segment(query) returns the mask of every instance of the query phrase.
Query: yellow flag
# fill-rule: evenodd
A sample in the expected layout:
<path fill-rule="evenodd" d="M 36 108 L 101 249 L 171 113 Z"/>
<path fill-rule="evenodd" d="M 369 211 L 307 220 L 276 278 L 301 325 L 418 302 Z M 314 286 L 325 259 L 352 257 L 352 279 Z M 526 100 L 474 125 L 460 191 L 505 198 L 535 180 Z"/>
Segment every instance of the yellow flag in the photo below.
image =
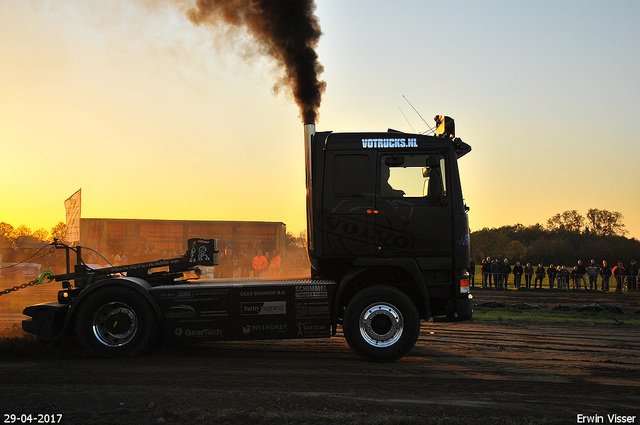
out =
<path fill-rule="evenodd" d="M 81 189 L 76 192 L 64 202 L 65 206 L 66 214 L 67 242 L 80 242 L 80 227 L 81 205 Z"/>

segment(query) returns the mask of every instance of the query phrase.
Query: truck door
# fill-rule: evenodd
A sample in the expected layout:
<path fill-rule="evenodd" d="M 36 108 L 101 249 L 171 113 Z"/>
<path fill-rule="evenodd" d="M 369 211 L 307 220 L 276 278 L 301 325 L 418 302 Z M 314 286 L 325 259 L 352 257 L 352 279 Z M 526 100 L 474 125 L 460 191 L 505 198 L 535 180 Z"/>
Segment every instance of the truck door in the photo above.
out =
<path fill-rule="evenodd" d="M 376 253 L 382 256 L 451 257 L 453 234 L 452 204 L 447 193 L 448 186 L 446 152 L 434 151 L 426 153 L 405 153 L 393 154 L 386 152 L 378 154 L 378 178 L 375 210 L 376 240 Z"/>
<path fill-rule="evenodd" d="M 377 159 L 374 152 L 350 153 L 331 151 L 327 151 L 325 161 L 323 200 L 323 218 L 322 222 L 323 246 L 324 255 L 339 256 L 363 256 L 375 254 L 374 222 L 373 213 L 375 202 L 376 166 Z"/>

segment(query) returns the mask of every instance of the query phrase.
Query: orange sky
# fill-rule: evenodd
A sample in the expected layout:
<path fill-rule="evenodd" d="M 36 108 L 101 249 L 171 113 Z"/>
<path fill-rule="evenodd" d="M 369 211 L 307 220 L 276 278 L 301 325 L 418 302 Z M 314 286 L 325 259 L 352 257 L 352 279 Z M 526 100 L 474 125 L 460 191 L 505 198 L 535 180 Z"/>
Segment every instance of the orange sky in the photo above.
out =
<path fill-rule="evenodd" d="M 100 2 L 85 0 L 38 1 L 6 0 L 0 3 L 0 146 L 0 221 L 48 230 L 64 217 L 63 201 L 82 186 L 84 217 L 282 221 L 296 234 L 305 228 L 303 130 L 296 105 L 286 94 L 273 95 L 271 89 L 277 78 L 272 61 L 259 56 L 246 59 L 246 44 L 232 45 L 208 28 L 192 26 L 183 13 L 190 1 L 171 2 L 125 1 Z M 384 131 L 389 127 L 411 132 L 399 106 L 417 132 L 427 128 L 403 99 L 404 94 L 428 121 L 437 113 L 454 117 L 458 135 L 474 149 L 460 164 L 472 230 L 505 225 L 542 223 L 558 212 L 575 209 L 584 215 L 590 207 L 622 212 L 630 236 L 640 237 L 638 168 L 640 36 L 640 6 L 635 2 L 615 1 L 583 7 L 581 2 L 515 4 L 505 7 L 503 3 L 444 5 L 413 1 L 383 3 L 319 1 L 317 12 L 324 32 L 318 51 L 327 86 L 317 130 L 354 131 Z M 435 17 L 452 16 L 448 7 L 458 11 L 452 23 Z"/>

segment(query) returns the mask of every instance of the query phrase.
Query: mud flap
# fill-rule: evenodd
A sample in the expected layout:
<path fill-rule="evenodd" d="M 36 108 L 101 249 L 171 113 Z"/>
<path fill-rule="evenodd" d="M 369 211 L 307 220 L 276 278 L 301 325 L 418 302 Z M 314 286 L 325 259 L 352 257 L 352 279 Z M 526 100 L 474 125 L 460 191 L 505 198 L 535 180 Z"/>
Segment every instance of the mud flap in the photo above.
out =
<path fill-rule="evenodd" d="M 456 300 L 457 314 L 456 321 L 464 321 L 472 319 L 472 302 L 473 298 L 470 294 L 467 298 L 459 298 Z"/>
<path fill-rule="evenodd" d="M 23 314 L 31 317 L 22 321 L 22 327 L 24 331 L 47 339 L 53 339 L 63 330 L 65 319 L 69 306 L 54 302 L 46 303 L 29 306 L 23 310 Z"/>

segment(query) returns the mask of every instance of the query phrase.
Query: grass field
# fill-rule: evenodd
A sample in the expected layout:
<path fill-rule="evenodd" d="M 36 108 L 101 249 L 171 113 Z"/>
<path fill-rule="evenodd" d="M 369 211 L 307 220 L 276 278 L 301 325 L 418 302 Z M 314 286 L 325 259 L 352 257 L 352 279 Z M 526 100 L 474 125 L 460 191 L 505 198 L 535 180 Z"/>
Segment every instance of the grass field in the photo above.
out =
<path fill-rule="evenodd" d="M 628 314 L 621 315 L 606 311 L 601 312 L 587 311 L 566 311 L 549 309 L 529 310 L 523 310 L 515 308 L 483 308 L 475 307 L 473 311 L 473 320 L 482 321 L 510 321 L 537 322 L 574 323 L 587 325 L 600 324 L 615 324 L 635 326 L 640 326 L 640 314 L 633 315 Z"/>

